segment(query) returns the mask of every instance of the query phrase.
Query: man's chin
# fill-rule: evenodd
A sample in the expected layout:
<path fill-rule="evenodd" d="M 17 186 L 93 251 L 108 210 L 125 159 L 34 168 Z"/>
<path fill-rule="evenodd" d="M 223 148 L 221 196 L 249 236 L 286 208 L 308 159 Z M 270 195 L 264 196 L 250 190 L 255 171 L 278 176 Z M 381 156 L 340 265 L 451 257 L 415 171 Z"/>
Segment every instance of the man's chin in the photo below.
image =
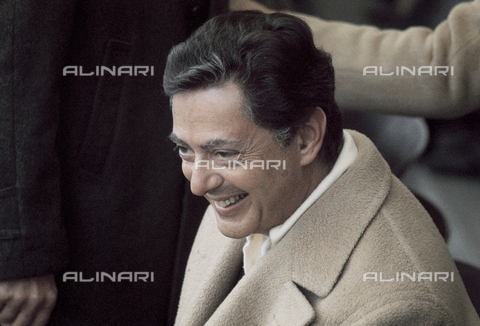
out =
<path fill-rule="evenodd" d="M 229 217 L 225 217 L 221 216 L 217 213 L 216 214 L 217 229 L 225 236 L 231 238 L 238 239 L 242 239 L 255 232 L 252 230 L 248 226 L 244 225 L 245 220 L 244 216 Z"/>

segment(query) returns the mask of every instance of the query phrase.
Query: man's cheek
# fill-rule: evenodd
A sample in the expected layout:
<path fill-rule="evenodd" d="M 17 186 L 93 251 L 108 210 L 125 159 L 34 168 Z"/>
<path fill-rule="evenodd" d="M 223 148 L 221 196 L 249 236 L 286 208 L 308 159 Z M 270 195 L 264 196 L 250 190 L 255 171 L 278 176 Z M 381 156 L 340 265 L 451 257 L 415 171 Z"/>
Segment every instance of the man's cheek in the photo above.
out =
<path fill-rule="evenodd" d="M 186 162 L 182 162 L 182 171 L 187 180 L 189 180 L 190 182 L 192 175 L 192 169 L 191 164 L 190 164 Z"/>

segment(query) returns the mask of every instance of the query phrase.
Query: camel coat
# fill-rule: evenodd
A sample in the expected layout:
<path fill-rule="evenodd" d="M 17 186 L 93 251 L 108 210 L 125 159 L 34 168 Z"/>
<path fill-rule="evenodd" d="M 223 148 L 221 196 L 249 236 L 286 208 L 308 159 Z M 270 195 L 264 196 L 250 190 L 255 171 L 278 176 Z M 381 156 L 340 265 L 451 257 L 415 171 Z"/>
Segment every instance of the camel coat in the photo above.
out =
<path fill-rule="evenodd" d="M 238 281 L 242 265 L 242 250 L 245 240 L 227 238 L 217 230 L 213 208 L 209 207 L 202 222 L 189 258 L 176 321 L 177 326 L 220 325 L 282 325 L 290 326 L 313 325 L 480 325 L 480 321 L 470 301 L 451 257 L 443 240 L 431 219 L 414 197 L 398 179 L 392 175 L 388 166 L 369 139 L 356 132 L 351 132 L 359 151 L 356 161 L 332 187 L 307 210 L 280 242 L 259 261 Z M 417 280 L 420 272 L 449 272 L 448 280 Z M 396 281 L 396 271 L 418 276 L 413 280 L 406 278 Z M 368 278 L 377 274 L 377 280 Z"/>

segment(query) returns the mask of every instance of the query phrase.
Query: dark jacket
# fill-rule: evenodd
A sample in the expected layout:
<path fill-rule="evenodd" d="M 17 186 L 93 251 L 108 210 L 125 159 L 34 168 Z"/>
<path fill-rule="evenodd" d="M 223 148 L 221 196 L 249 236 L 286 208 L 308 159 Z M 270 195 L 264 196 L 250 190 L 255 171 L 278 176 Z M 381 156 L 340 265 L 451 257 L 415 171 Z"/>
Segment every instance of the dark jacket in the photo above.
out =
<path fill-rule="evenodd" d="M 51 319 L 51 325 L 165 325 L 175 311 L 182 274 L 191 243 L 206 203 L 202 198 L 194 199 L 182 174 L 179 161 L 167 136 L 171 131 L 171 116 L 168 99 L 162 92 L 163 69 L 169 49 L 184 39 L 210 15 L 226 10 L 226 1 L 178 0 L 136 1 L 107 0 L 103 1 L 47 0 L 25 1 L 2 1 L 0 8 L 0 280 L 56 273 L 59 298 Z M 96 272 L 154 272 L 154 281 L 81 282 L 61 279 L 65 271 L 82 272 L 84 280 L 94 277 Z M 95 71 L 95 66 L 154 66 L 153 75 L 81 76 L 62 73 L 65 66 L 81 66 L 84 72 Z"/>

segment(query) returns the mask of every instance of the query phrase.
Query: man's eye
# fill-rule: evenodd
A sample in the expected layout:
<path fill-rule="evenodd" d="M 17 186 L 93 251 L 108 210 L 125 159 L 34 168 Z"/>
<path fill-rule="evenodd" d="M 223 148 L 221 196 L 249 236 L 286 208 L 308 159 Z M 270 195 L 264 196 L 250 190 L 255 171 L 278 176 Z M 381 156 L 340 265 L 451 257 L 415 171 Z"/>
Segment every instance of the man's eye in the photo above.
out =
<path fill-rule="evenodd" d="M 188 154 L 188 149 L 185 147 L 178 145 L 176 145 L 174 149 L 174 151 L 179 153 L 180 155 L 184 155 Z"/>
<path fill-rule="evenodd" d="M 226 152 L 217 152 L 217 155 L 222 158 L 228 158 L 230 155 L 230 153 Z"/>
<path fill-rule="evenodd" d="M 229 158 L 235 155 L 236 155 L 236 153 L 220 151 L 216 153 L 217 156 L 224 159 L 225 158 Z"/>

